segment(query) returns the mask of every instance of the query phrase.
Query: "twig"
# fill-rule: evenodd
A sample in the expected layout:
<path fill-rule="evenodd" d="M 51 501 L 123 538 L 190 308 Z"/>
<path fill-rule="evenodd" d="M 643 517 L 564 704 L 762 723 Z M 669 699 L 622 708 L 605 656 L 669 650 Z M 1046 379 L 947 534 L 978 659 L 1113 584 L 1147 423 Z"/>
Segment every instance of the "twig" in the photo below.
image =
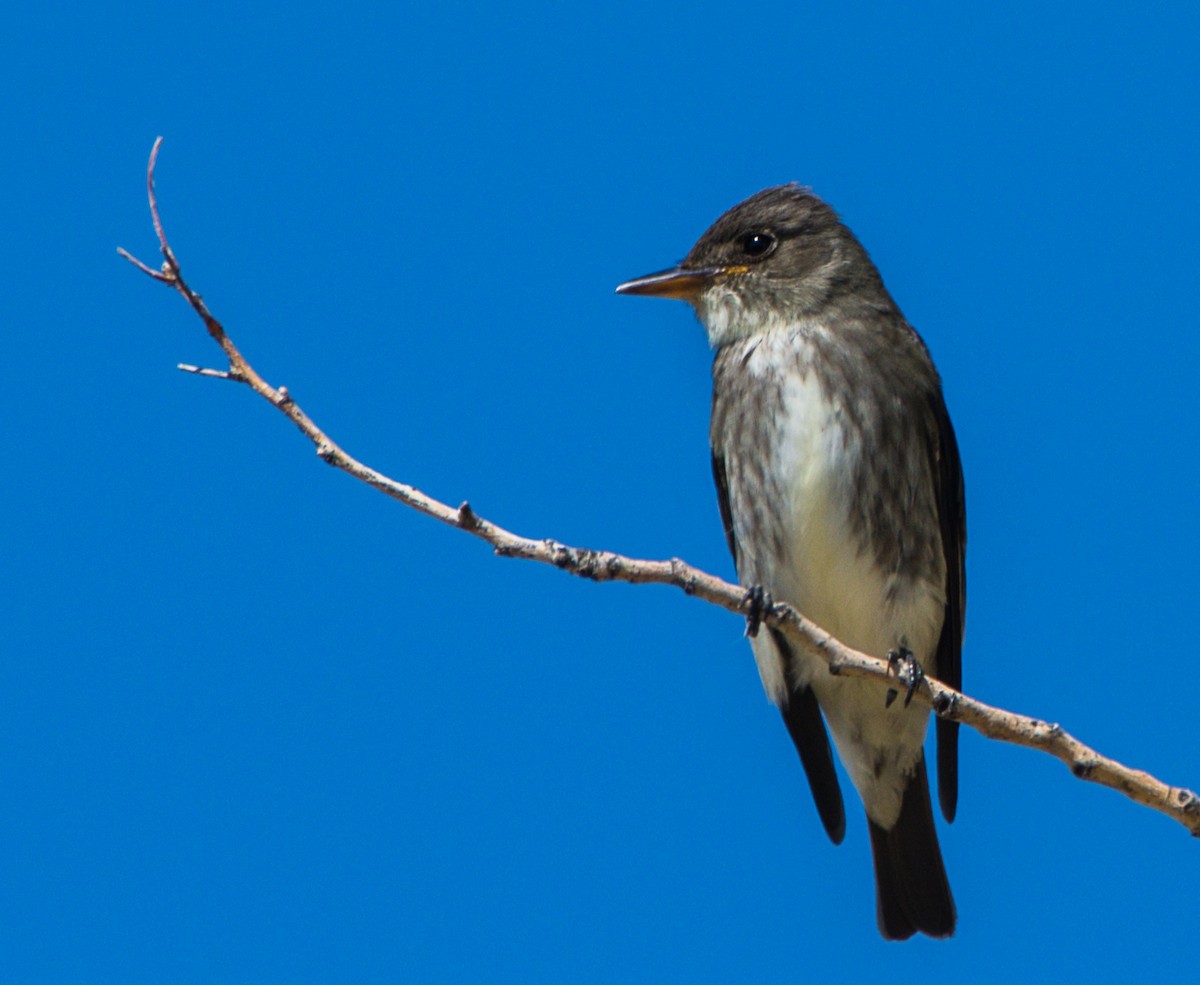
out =
<path fill-rule="evenodd" d="M 244 382 L 244 380 L 229 370 L 217 370 L 209 368 L 205 368 L 189 364 L 179 363 L 176 367 L 182 371 L 190 374 L 213 378 L 225 379 L 237 382 Z"/>
<path fill-rule="evenodd" d="M 476 514 L 466 501 L 455 508 L 378 472 L 347 454 L 298 406 L 285 387 L 272 388 L 244 358 L 198 294 L 185 282 L 161 220 L 153 181 L 161 136 L 151 150 L 147 174 L 149 205 L 164 264 L 158 272 L 120 248 L 118 253 L 152 278 L 174 287 L 187 301 L 224 352 L 230 365 L 225 371 L 180 364 L 185 372 L 243 383 L 281 411 L 314 444 L 319 458 L 425 515 L 473 535 L 491 545 L 496 555 L 542 562 L 589 580 L 673 585 L 686 593 L 745 617 L 752 606 L 745 590 L 673 558 L 669 560 L 641 560 L 610 552 L 573 547 L 551 539 L 532 539 L 517 535 Z M 1117 790 L 1133 800 L 1173 818 L 1200 837 L 1200 797 L 1186 788 L 1169 786 L 1150 775 L 1103 756 L 1065 732 L 1060 726 L 990 706 L 926 677 L 917 693 L 940 717 L 965 723 L 988 737 L 1050 753 L 1066 764 L 1075 776 Z M 825 661 L 833 674 L 896 683 L 886 661 L 850 649 L 783 602 L 761 609 L 761 622 L 785 633 L 799 647 Z"/>

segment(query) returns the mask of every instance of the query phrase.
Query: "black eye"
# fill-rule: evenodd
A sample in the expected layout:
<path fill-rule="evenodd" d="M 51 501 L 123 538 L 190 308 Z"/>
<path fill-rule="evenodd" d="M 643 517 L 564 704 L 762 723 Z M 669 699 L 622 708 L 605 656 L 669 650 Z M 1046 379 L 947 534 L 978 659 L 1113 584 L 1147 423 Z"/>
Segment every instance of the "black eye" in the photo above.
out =
<path fill-rule="evenodd" d="M 768 232 L 761 231 L 747 234 L 741 238 L 740 245 L 743 252 L 747 257 L 758 259 L 765 257 L 775 249 L 777 242 L 775 236 Z"/>

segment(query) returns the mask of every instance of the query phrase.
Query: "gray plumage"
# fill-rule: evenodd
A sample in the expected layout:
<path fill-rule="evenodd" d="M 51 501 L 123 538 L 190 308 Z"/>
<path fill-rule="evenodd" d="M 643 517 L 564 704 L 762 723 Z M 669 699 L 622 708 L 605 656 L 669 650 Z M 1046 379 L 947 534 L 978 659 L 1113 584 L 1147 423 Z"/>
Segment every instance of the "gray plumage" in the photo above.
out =
<path fill-rule="evenodd" d="M 937 373 L 923 343 L 888 294 L 866 252 L 832 209 L 806 189 L 790 185 L 764 191 L 728 211 L 704 234 L 678 268 L 622 285 L 618 291 L 682 298 L 693 304 L 715 349 L 710 440 L 721 511 L 740 581 L 788 602 L 851 647 L 882 657 L 906 647 L 928 672 L 959 688 L 965 584 L 965 528 L 961 468 Z M 831 677 L 822 662 L 793 652 L 782 635 L 763 631 L 751 641 L 764 686 L 783 716 L 804 765 L 822 821 L 835 843 L 844 835 L 844 810 L 824 722 L 866 808 L 876 868 L 877 916 L 884 937 L 949 936 L 956 920 L 930 807 L 923 748 L 929 712 L 918 705 L 885 702 L 887 688 L 876 682 Z M 957 794 L 957 726 L 939 721 L 939 794 L 945 816 L 953 820 Z"/>

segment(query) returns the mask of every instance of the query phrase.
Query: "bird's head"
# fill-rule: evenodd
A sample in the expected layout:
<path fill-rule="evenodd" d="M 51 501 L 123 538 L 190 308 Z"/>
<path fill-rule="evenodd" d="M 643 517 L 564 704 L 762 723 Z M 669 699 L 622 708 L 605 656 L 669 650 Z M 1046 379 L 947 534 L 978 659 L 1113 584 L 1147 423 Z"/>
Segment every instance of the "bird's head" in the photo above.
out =
<path fill-rule="evenodd" d="M 857 240 L 828 205 L 806 188 L 791 183 L 762 191 L 728 210 L 702 235 L 679 266 L 618 285 L 617 293 L 682 299 L 693 305 L 714 347 L 780 328 L 787 328 L 821 316 L 841 298 L 872 299 L 877 293 L 890 305 L 876 271 Z"/>

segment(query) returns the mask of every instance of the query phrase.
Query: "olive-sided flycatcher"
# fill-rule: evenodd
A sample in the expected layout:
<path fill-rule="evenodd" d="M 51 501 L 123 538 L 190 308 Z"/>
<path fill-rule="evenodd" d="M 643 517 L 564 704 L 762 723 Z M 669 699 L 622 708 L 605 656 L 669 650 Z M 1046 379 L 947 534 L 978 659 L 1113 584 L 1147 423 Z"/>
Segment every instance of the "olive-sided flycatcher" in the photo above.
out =
<path fill-rule="evenodd" d="M 937 371 L 921 338 L 904 318 L 863 247 L 830 207 L 804 187 L 789 185 L 763 190 L 720 216 L 678 267 L 619 285 L 617 292 L 683 299 L 692 304 L 715 351 L 710 439 L 720 510 L 741 583 L 795 607 L 845 644 L 872 655 L 911 660 L 953 688 L 960 688 L 965 589 L 965 507 L 960 462 Z M 752 635 L 751 643 L 764 688 L 780 710 L 801 759 L 824 827 L 835 844 L 845 836 L 844 808 L 826 729 L 866 809 L 874 862 L 878 924 L 883 937 L 902 940 L 918 932 L 941 938 L 954 933 L 956 914 L 936 835 L 923 749 L 929 714 L 927 708 L 900 700 L 881 682 L 831 676 L 824 663 L 793 648 L 782 634 L 770 629 Z M 957 725 L 937 721 L 939 798 L 944 816 L 953 821 L 957 797 Z"/>

